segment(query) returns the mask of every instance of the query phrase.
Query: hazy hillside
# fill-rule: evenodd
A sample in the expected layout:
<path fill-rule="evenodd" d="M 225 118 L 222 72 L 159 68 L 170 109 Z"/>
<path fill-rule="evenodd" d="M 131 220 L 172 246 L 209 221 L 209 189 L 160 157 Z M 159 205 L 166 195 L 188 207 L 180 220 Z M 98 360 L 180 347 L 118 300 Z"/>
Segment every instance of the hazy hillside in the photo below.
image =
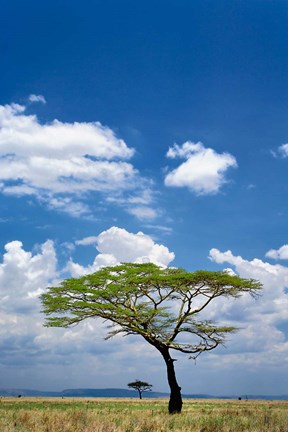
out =
<path fill-rule="evenodd" d="M 20 396 L 35 397 L 97 397 L 126 398 L 137 398 L 139 397 L 137 392 L 133 390 L 116 388 L 98 389 L 87 389 L 66 389 L 60 392 L 42 391 L 27 389 L 0 389 L 0 396 L 5 397 L 16 397 Z M 238 399 L 240 396 L 243 400 L 247 399 L 272 400 L 288 400 L 288 395 L 220 395 L 196 394 L 182 394 L 183 398 L 187 398 L 210 399 L 217 398 Z M 143 398 L 158 398 L 169 397 L 169 393 L 156 392 L 150 391 L 152 392 L 143 392 Z"/>

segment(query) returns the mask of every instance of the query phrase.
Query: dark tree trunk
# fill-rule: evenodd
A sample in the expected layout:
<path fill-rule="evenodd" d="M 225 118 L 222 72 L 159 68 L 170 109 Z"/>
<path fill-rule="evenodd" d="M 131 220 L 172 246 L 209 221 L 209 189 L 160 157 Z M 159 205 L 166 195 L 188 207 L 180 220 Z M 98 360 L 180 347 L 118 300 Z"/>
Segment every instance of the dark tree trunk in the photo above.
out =
<path fill-rule="evenodd" d="M 139 388 L 138 390 L 137 388 L 139 395 L 139 399 L 142 399 L 142 393 Z"/>
<path fill-rule="evenodd" d="M 174 366 L 174 361 L 176 361 L 170 357 L 169 349 L 165 348 L 159 350 L 163 357 L 166 364 L 167 370 L 167 375 L 168 381 L 170 388 L 169 413 L 172 414 L 181 413 L 182 405 L 181 388 L 178 384 L 176 378 Z"/>

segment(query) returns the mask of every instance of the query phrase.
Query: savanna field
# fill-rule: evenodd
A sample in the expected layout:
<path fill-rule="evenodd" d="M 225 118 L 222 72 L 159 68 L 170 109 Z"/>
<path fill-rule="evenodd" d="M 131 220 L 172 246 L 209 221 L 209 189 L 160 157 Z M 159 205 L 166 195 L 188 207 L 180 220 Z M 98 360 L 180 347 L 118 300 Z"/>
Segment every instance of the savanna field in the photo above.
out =
<path fill-rule="evenodd" d="M 0 432 L 154 432 L 164 432 L 168 431 L 181 432 L 187 431 L 194 432 L 288 432 L 288 401 L 254 401 L 189 399 L 184 400 L 183 410 L 180 415 L 168 415 L 167 410 L 167 399 L 102 399 L 69 398 L 65 399 L 55 398 L 1 398 L 0 405 Z"/>

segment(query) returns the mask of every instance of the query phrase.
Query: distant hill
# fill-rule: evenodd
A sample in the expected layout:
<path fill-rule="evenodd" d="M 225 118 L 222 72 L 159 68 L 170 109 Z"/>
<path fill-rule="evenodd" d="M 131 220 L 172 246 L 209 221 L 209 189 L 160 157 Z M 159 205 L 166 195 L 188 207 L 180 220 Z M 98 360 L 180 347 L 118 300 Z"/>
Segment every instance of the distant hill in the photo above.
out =
<path fill-rule="evenodd" d="M 42 391 L 27 389 L 0 389 L 0 396 L 5 397 L 17 397 L 21 396 L 32 397 L 91 397 L 130 398 L 139 398 L 137 391 L 127 389 L 111 388 L 105 389 L 66 389 L 60 392 Z M 183 398 L 206 399 L 213 399 L 217 398 L 224 399 L 238 399 L 240 396 L 244 401 L 247 397 L 248 400 L 288 400 L 288 395 L 236 395 L 229 395 L 231 396 L 223 395 L 195 394 L 182 394 Z M 169 393 L 156 392 L 143 392 L 143 398 L 169 398 Z"/>
<path fill-rule="evenodd" d="M 105 397 L 126 398 L 138 398 L 138 392 L 133 390 L 126 389 L 112 388 L 106 389 L 69 389 L 63 390 L 62 395 L 68 397 Z M 147 392 L 143 392 L 143 398 L 149 398 L 168 397 L 168 393 L 162 393 L 149 391 Z"/>
<path fill-rule="evenodd" d="M 36 397 L 97 397 L 102 398 L 100 397 L 123 398 L 139 398 L 138 392 L 133 390 L 116 388 L 98 389 L 66 389 L 62 391 L 58 392 L 41 391 L 28 389 L 0 389 L 0 396 L 5 397 L 19 397 L 17 396 Z M 142 393 L 142 398 L 168 398 L 170 393 L 148 391 Z M 183 395 L 184 398 L 212 398 L 215 396 L 200 394 L 193 395 Z"/>

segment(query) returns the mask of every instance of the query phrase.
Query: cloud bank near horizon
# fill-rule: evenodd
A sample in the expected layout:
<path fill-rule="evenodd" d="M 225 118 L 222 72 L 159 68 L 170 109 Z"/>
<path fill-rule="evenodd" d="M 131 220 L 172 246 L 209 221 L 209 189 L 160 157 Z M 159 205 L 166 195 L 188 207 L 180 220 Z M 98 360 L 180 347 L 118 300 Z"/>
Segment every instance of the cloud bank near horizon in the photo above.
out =
<path fill-rule="evenodd" d="M 232 350 L 232 355 L 228 355 L 221 356 L 221 361 L 233 362 L 246 365 L 256 372 L 257 368 L 270 367 L 278 367 L 282 369 L 288 352 L 287 328 L 288 318 L 288 297 L 287 293 L 288 283 L 288 267 L 277 264 L 271 264 L 258 258 L 255 258 L 249 261 L 240 256 L 234 255 L 230 250 L 223 252 L 215 248 L 211 248 L 209 255 L 210 259 L 217 264 L 230 264 L 240 276 L 246 278 L 258 279 L 263 285 L 263 294 L 254 302 L 249 300 L 247 295 L 245 295 L 229 308 L 223 307 L 222 312 L 225 317 L 237 321 L 245 323 L 244 330 L 239 332 L 239 336 L 228 345 Z"/>
<path fill-rule="evenodd" d="M 120 336 L 111 343 L 101 341 L 106 332 L 102 324 L 96 320 L 88 320 L 73 329 L 47 329 L 42 326 L 44 318 L 40 313 L 39 295 L 47 285 L 57 283 L 61 277 L 61 272 L 69 270 L 71 275 L 79 275 L 91 271 L 95 271 L 103 265 L 114 265 L 118 262 L 145 262 L 150 261 L 163 266 L 169 265 L 174 258 L 174 253 L 141 232 L 134 234 L 118 227 L 112 227 L 96 236 L 89 236 L 76 242 L 76 247 L 95 245 L 97 250 L 93 263 L 88 268 L 71 260 L 66 268 L 60 269 L 55 244 L 49 239 L 34 252 L 26 251 L 20 241 L 14 241 L 7 244 L 0 267 L 0 291 L 2 308 L 0 318 L 5 324 L 0 331 L 0 344 L 2 351 L 2 366 L 8 368 L 6 382 L 22 382 L 21 371 L 24 367 L 28 377 L 39 377 L 40 382 L 45 369 L 46 382 L 49 388 L 59 388 L 59 378 L 64 389 L 66 379 L 60 377 L 63 364 L 71 375 L 74 385 L 84 386 L 101 371 L 104 380 L 115 380 L 120 382 L 122 363 L 128 364 L 131 372 L 135 374 L 140 366 L 155 377 L 163 367 L 157 355 L 141 338 L 128 338 L 124 341 Z M 213 247 L 210 251 L 210 259 L 219 265 L 230 264 L 241 277 L 260 279 L 264 286 L 264 294 L 255 301 L 246 295 L 232 302 L 221 298 L 205 311 L 204 317 L 210 319 L 241 327 L 241 331 L 232 337 L 226 350 L 220 348 L 206 355 L 200 361 L 206 368 L 210 361 L 220 374 L 225 368 L 244 367 L 247 372 L 255 373 L 266 368 L 283 368 L 288 352 L 288 344 L 283 326 L 288 320 L 288 301 L 286 291 L 288 284 L 288 267 L 281 265 L 268 263 L 257 258 L 249 261 L 228 251 L 224 253 Z M 79 373 L 79 363 L 84 371 Z M 184 362 L 185 369 L 191 367 Z M 9 375 L 13 368 L 14 377 Z M 107 363 L 113 372 L 107 370 Z"/>

